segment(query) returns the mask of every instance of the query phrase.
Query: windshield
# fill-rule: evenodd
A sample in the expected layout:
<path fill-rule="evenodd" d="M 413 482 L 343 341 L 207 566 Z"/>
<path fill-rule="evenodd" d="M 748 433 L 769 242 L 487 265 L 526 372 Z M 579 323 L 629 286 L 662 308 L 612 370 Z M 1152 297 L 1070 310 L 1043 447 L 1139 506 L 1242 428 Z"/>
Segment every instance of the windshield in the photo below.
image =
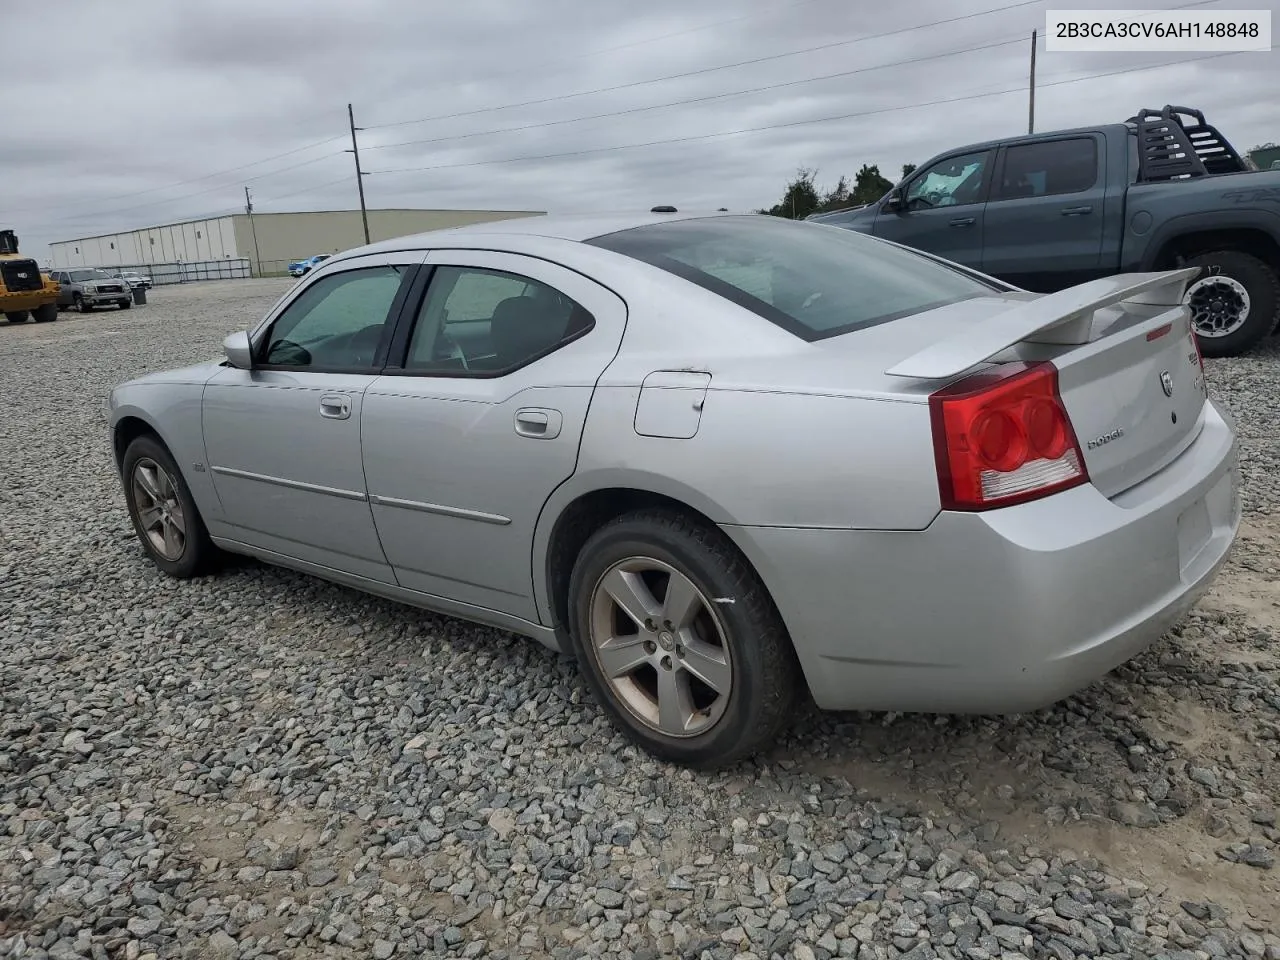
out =
<path fill-rule="evenodd" d="M 848 230 L 760 215 L 683 220 L 643 226 L 596 238 L 587 242 L 665 269 L 754 312 L 803 339 L 818 340 L 975 297 L 990 295 L 999 289 L 959 270 L 916 253 Z"/>
<path fill-rule="evenodd" d="M 100 270 L 78 270 L 70 272 L 70 277 L 72 282 L 82 282 L 94 280 L 114 279 L 105 272 Z"/>

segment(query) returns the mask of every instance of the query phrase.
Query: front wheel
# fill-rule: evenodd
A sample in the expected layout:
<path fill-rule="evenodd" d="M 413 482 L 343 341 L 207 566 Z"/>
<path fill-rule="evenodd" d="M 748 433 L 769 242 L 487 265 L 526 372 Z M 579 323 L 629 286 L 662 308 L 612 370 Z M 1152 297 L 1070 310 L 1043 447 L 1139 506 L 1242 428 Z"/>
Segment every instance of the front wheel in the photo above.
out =
<path fill-rule="evenodd" d="M 654 510 L 628 514 L 607 524 L 588 539 L 575 564 L 569 587 L 570 637 L 587 684 L 614 721 L 634 742 L 661 759 L 702 768 L 729 765 L 768 746 L 791 719 L 801 683 L 799 666 L 784 625 L 762 582 L 730 541 L 717 530 L 677 512 Z"/>
<path fill-rule="evenodd" d="M 16 324 L 25 323 L 28 319 L 29 315 L 28 311 L 23 310 L 21 311 L 11 311 L 4 314 L 6 319 L 9 323 Z"/>
<path fill-rule="evenodd" d="M 123 299 L 118 301 L 118 305 L 121 310 L 125 310 L 130 309 L 132 305 L 132 301 L 128 299 Z"/>
<path fill-rule="evenodd" d="M 34 319 L 37 323 L 49 322 L 57 320 L 59 315 L 59 306 L 55 303 L 48 303 L 39 307 L 32 312 Z"/>
<path fill-rule="evenodd" d="M 125 454 L 122 469 L 127 506 L 137 535 L 145 553 L 162 572 L 179 579 L 191 578 L 211 569 L 218 553 L 210 538 L 186 483 L 167 449 L 153 436 L 143 435 L 132 441 Z"/>
<path fill-rule="evenodd" d="M 92 305 L 79 294 L 74 294 L 74 306 L 77 311 L 83 313 L 91 312 L 93 308 Z"/>
<path fill-rule="evenodd" d="M 1184 301 L 1191 310 L 1193 325 L 1201 351 L 1205 356 L 1220 357 L 1236 355 L 1244 352 L 1268 335 L 1276 325 L 1280 296 L 1280 278 L 1270 265 L 1251 255 L 1231 250 L 1200 254 L 1187 260 L 1185 265 L 1206 267 L 1204 274 L 1188 286 Z"/>

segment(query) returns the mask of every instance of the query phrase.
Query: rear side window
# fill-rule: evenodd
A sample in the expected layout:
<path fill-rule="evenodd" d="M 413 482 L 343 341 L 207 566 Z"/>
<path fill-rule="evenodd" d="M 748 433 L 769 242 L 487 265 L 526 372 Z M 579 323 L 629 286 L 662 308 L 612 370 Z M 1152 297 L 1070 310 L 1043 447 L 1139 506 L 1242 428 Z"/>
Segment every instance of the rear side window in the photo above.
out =
<path fill-rule="evenodd" d="M 998 289 L 962 271 L 912 251 L 836 227 L 757 215 L 683 220 L 637 227 L 588 240 L 591 244 L 620 253 L 673 273 L 752 311 L 806 341 L 819 340 L 971 298 L 993 294 Z"/>
<path fill-rule="evenodd" d="M 1030 143 L 1007 148 L 1000 177 L 992 201 L 1074 193 L 1088 189 L 1096 183 L 1098 172 L 1097 143 L 1091 136 L 1071 139 Z"/>

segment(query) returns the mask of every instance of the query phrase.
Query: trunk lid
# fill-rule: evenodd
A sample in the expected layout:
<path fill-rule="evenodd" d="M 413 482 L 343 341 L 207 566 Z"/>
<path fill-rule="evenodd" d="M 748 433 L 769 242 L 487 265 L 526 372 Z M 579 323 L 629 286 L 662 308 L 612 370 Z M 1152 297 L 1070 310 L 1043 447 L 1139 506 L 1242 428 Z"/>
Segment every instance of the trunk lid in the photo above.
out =
<path fill-rule="evenodd" d="M 967 329 L 933 343 L 892 365 L 885 374 L 934 389 L 979 368 L 986 362 L 1050 360 L 1057 369 L 1060 394 L 1078 440 L 1091 483 L 1110 498 L 1162 469 L 1191 443 L 1200 430 L 1207 391 L 1187 309 L 1181 302 L 1187 283 L 1200 273 L 1197 267 L 1163 273 L 1124 275 L 1094 281 L 1010 307 Z"/>
<path fill-rule="evenodd" d="M 1076 434 L 1091 482 L 1106 496 L 1113 497 L 1159 471 L 1193 442 L 1201 427 L 1207 391 L 1186 308 L 1180 307 L 1153 317 L 1125 313 L 1098 339 L 1083 345 L 1048 348 L 1032 344 L 1017 351 L 1025 359 L 1049 359 L 1057 366 L 1060 394 Z"/>

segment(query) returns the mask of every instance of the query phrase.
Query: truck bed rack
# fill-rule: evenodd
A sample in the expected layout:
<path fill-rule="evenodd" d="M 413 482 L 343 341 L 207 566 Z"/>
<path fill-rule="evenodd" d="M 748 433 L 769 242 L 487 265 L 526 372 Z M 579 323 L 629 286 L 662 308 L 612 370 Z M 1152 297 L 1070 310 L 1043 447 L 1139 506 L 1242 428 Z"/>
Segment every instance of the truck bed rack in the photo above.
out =
<path fill-rule="evenodd" d="M 1214 127 L 1207 123 L 1201 111 L 1179 106 L 1167 105 L 1160 111 L 1144 108 L 1126 122 L 1135 126 L 1138 139 L 1139 181 L 1156 182 L 1218 174 L 1244 172 L 1249 168 L 1228 140 Z M 1183 115 L 1193 122 L 1183 122 Z"/>

